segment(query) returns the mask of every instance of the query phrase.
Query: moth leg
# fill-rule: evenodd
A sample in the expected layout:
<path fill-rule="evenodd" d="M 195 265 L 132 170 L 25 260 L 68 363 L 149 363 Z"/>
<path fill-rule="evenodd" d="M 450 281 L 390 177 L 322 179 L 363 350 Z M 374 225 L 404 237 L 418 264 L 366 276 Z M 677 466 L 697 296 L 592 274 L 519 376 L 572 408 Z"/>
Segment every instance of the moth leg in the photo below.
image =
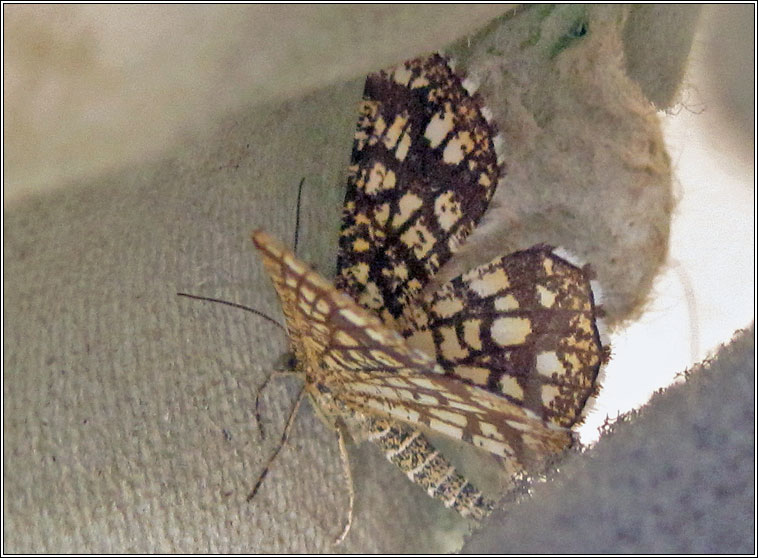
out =
<path fill-rule="evenodd" d="M 254 411 L 256 423 L 258 426 L 260 437 L 264 439 L 265 435 L 259 409 L 261 393 L 265 390 L 272 378 L 291 375 L 302 376 L 302 373 L 296 369 L 296 362 L 293 353 L 286 353 L 277 361 L 274 368 L 264 381 L 256 393 Z"/>
<path fill-rule="evenodd" d="M 247 499 L 248 503 L 252 500 L 256 494 L 267 474 L 271 464 L 278 455 L 286 443 L 294 423 L 301 404 L 307 393 L 304 386 L 300 391 L 290 414 L 278 446 L 274 452 L 269 458 Z"/>
<path fill-rule="evenodd" d="M 345 426 L 340 420 L 336 426 L 341 459 L 343 467 L 343 471 L 349 491 L 349 496 L 348 517 L 342 532 L 335 541 L 335 545 L 339 545 L 343 542 L 350 530 L 352 523 L 355 497 L 355 493 L 348 452 L 345 438 L 349 435 L 345 431 Z"/>

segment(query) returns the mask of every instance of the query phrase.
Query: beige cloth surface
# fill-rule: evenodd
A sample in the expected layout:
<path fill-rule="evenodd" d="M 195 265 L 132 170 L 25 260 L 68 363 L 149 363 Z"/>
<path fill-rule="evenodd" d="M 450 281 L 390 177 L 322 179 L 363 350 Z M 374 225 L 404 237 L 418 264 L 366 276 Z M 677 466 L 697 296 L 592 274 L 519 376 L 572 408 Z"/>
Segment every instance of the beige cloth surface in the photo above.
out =
<path fill-rule="evenodd" d="M 4 217 L 4 539 L 6 552 L 328 552 L 346 517 L 347 494 L 335 438 L 308 409 L 302 410 L 288 445 L 274 465 L 254 502 L 245 499 L 281 431 L 298 385 L 293 379 L 275 380 L 264 394 L 262 407 L 266 438 L 260 438 L 253 411 L 254 396 L 287 344 L 282 332 L 264 321 L 233 309 L 176 298 L 177 290 L 242 302 L 277 317 L 278 304 L 249 241 L 250 230 L 261 227 L 284 239 L 292 238 L 298 181 L 305 176 L 300 255 L 328 276 L 333 272 L 340 208 L 363 72 L 432 48 L 425 42 L 401 55 L 376 48 L 377 57 L 346 74 L 322 70 L 330 79 L 310 80 L 307 91 L 319 83 L 325 87 L 303 96 L 281 93 L 286 99 L 229 103 L 225 111 L 208 111 L 206 126 L 188 125 L 183 140 L 159 150 L 148 140 L 135 152 L 150 155 L 135 163 L 120 150 L 113 151 L 116 165 L 94 166 L 95 175 L 7 205 Z M 353 529 L 340 551 L 439 552 L 458 549 L 469 524 L 425 496 L 368 443 L 351 450 L 357 496 Z M 384 43 L 397 22 L 376 21 L 387 25 L 386 37 L 377 28 L 373 40 Z M 461 36 L 460 28 L 437 37 L 439 47 Z M 365 36 L 348 36 L 347 43 L 366 48 Z M 554 26 L 565 19 L 560 11 L 545 21 Z M 413 15 L 420 26 L 429 20 L 428 12 Z M 499 23 L 519 27 L 517 18 Z M 32 165 L 19 165 L 19 176 Z"/>
<path fill-rule="evenodd" d="M 167 147 L 212 127 L 229 114 L 257 104 L 294 99 L 315 90 L 408 58 L 408 53 L 432 51 L 475 30 L 494 17 L 507 12 L 514 4 L 469 6 L 273 5 L 42 5 L 3 5 L 5 41 L 4 94 L 6 126 L 14 132 L 5 136 L 5 185 L 12 196 L 59 187 L 84 176 L 95 176 L 124 165 L 136 165 L 164 155 Z"/>

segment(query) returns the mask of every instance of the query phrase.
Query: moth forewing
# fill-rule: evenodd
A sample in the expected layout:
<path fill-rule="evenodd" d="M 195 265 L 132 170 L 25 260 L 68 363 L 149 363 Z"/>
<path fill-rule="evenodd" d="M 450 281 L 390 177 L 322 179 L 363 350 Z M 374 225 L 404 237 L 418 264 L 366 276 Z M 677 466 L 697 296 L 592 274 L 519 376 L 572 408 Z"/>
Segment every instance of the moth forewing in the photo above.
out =
<path fill-rule="evenodd" d="M 465 479 L 426 439 L 416 428 L 429 424 L 433 431 L 438 424 L 425 406 L 414 409 L 404 405 L 403 396 L 409 391 L 421 399 L 429 389 L 425 374 L 442 379 L 443 370 L 428 355 L 407 345 L 403 338 L 331 285 L 265 233 L 259 231 L 252 235 L 279 296 L 293 348 L 305 377 L 305 388 L 321 417 L 338 430 L 344 424 L 361 428 L 410 479 L 424 488 L 429 494 L 465 516 L 480 518 L 491 511 L 493 504 Z M 400 392 L 386 391 L 382 397 L 360 390 L 357 386 L 382 391 L 382 385 L 367 383 L 388 375 L 388 385 L 392 386 L 392 379 L 408 378 L 424 385 L 414 386 L 413 382 Z M 398 419 L 402 419 L 409 427 L 401 427 Z"/>
<path fill-rule="evenodd" d="M 412 374 L 404 373 L 395 374 L 377 373 L 370 377 L 346 381 L 339 396 L 354 410 L 401 421 L 424 430 L 429 430 L 453 439 L 466 442 L 493 454 L 515 462 L 511 464 L 528 470 L 548 456 L 561 451 L 571 445 L 572 437 L 570 430 L 545 421 L 529 410 L 475 386 L 468 385 L 457 378 L 419 370 Z"/>
<path fill-rule="evenodd" d="M 266 267 L 272 275 L 287 321 L 294 350 L 300 355 L 306 376 L 306 389 L 312 391 L 326 413 L 332 415 L 347 412 L 395 420 L 466 442 L 526 468 L 544 456 L 560 451 L 572 443 L 570 431 L 550 424 L 528 409 L 453 376 L 446 376 L 433 358 L 421 351 L 410 347 L 403 338 L 312 271 L 266 233 L 256 231 L 253 240 L 262 253 Z"/>

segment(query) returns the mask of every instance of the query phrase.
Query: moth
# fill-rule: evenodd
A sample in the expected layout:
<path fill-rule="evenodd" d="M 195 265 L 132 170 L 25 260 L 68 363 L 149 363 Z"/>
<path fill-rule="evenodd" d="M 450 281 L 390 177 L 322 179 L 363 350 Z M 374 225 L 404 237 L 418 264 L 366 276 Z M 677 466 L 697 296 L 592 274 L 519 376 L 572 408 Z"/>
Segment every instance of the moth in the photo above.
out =
<path fill-rule="evenodd" d="M 478 519 L 490 512 L 494 504 L 464 478 L 426 438 L 425 432 L 439 433 L 483 449 L 501 458 L 509 473 L 523 472 L 573 444 L 571 427 L 580 421 L 587 399 L 594 394 L 603 351 L 595 321 L 596 310 L 588 272 L 541 245 L 492 260 L 448 282 L 432 292 L 424 291 L 440 268 L 455 253 L 483 216 L 504 169 L 496 151 L 496 132 L 479 97 L 470 93 L 442 56 L 436 55 L 407 62 L 396 68 L 369 75 L 360 107 L 344 207 L 334 286 L 261 230 L 252 235 L 280 300 L 292 350 L 305 381 L 304 390 L 322 416 L 338 430 L 358 430 L 381 447 L 389 459 L 431 495 L 466 516 Z"/>

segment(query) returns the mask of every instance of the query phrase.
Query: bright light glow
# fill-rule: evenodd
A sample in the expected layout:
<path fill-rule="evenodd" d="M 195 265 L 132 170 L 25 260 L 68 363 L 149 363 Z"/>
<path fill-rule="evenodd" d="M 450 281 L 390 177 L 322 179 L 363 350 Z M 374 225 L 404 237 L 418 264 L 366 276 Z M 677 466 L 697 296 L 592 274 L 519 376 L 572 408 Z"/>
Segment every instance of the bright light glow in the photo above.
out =
<path fill-rule="evenodd" d="M 699 101 L 695 107 L 684 107 L 676 114 L 660 114 L 674 173 L 674 192 L 677 199 L 672 222 L 669 257 L 654 285 L 647 308 L 639 320 L 611 336 L 612 359 L 606 368 L 602 391 L 580 432 L 583 443 L 594 442 L 607 415 L 613 420 L 618 414 L 643 405 L 656 390 L 671 384 L 680 372 L 699 362 L 731 339 L 735 330 L 748 326 L 755 319 L 755 208 L 755 183 L 752 145 L 741 145 L 725 122 L 717 97 L 709 92 L 704 80 L 703 47 L 715 48 L 698 41 L 693 52 L 687 88 Z"/>

